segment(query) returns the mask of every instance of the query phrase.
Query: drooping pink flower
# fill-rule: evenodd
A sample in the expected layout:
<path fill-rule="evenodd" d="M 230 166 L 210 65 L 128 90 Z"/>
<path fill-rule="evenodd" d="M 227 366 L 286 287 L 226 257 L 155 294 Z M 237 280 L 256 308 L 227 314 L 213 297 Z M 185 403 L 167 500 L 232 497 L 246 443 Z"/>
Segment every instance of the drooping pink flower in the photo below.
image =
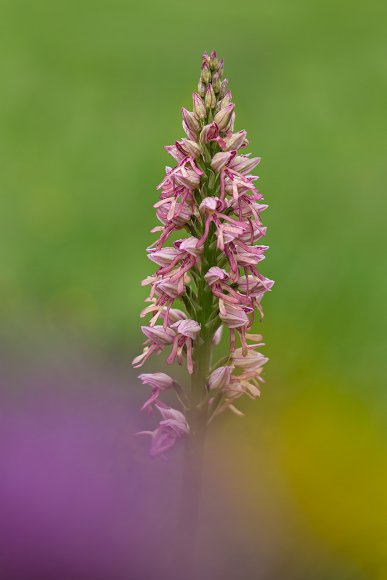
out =
<path fill-rule="evenodd" d="M 149 408 L 151 408 L 152 404 L 157 400 L 161 392 L 174 386 L 175 382 L 170 376 L 161 372 L 156 373 L 146 373 L 140 374 L 138 378 L 141 380 L 142 384 L 150 386 L 152 390 L 151 395 L 147 400 L 142 407 L 142 410 Z"/>
<path fill-rule="evenodd" d="M 152 456 L 163 455 L 175 445 L 176 441 L 189 433 L 189 427 L 186 419 L 183 413 L 178 410 L 155 404 L 163 419 L 160 422 L 158 427 L 153 431 L 143 431 L 138 434 L 143 435 L 147 435 L 151 436 L 151 446 L 150 453 Z"/>
<path fill-rule="evenodd" d="M 228 328 L 232 329 L 236 328 L 245 327 L 249 325 L 249 319 L 243 307 L 239 305 L 229 303 L 221 299 L 219 302 L 220 311 L 219 315 L 222 321 Z"/>
<path fill-rule="evenodd" d="M 149 251 L 148 258 L 157 264 L 161 266 L 168 266 L 176 260 L 181 254 L 177 248 L 173 247 L 165 247 L 159 250 Z"/>
<path fill-rule="evenodd" d="M 135 358 L 132 363 L 133 367 L 136 368 L 141 367 L 144 362 L 149 358 L 153 352 L 160 352 L 167 346 L 173 344 L 176 334 L 171 328 L 157 325 L 153 326 L 141 326 L 141 329 L 147 338 L 145 342 L 145 347 L 142 354 Z"/>
<path fill-rule="evenodd" d="M 209 286 L 210 286 L 213 294 L 224 301 L 238 306 L 251 308 L 252 304 L 252 300 L 251 297 L 237 292 L 232 286 L 227 283 L 230 277 L 225 270 L 218 267 L 211 267 L 208 271 L 204 278 Z"/>
<path fill-rule="evenodd" d="M 260 274 L 256 276 L 250 274 L 246 276 L 241 276 L 238 281 L 238 287 L 241 292 L 248 295 L 257 302 L 260 302 L 264 294 L 268 291 L 270 291 L 274 283 L 274 281 L 267 278 Z"/>
<path fill-rule="evenodd" d="M 199 247 L 203 245 L 207 239 L 210 230 L 210 226 L 212 222 L 215 224 L 217 231 L 217 246 L 219 250 L 223 250 L 225 245 L 239 236 L 246 230 L 246 226 L 242 221 L 232 218 L 225 213 L 227 206 L 222 200 L 214 196 L 210 196 L 203 199 L 198 209 L 205 215 L 205 221 L 203 234 L 198 243 Z"/>
<path fill-rule="evenodd" d="M 170 326 L 176 333 L 173 343 L 172 349 L 167 361 L 168 364 L 172 364 L 177 357 L 179 364 L 182 364 L 182 353 L 185 346 L 187 357 L 187 367 L 189 374 L 193 374 L 193 365 L 192 354 L 193 342 L 197 337 L 200 332 L 201 327 L 199 323 L 190 319 L 183 320 L 179 320 Z"/>

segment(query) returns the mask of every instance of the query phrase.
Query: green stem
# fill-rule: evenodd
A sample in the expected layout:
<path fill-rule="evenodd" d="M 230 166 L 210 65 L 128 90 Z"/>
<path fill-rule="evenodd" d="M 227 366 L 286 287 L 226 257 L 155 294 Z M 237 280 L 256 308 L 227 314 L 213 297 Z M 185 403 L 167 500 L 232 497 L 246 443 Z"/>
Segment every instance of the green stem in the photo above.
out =
<path fill-rule="evenodd" d="M 211 362 L 211 347 L 212 337 L 203 323 L 202 330 L 197 340 L 193 355 L 194 370 L 191 380 L 191 393 L 190 408 L 188 412 L 188 417 L 190 428 L 190 434 L 186 441 L 183 476 L 183 490 L 180 533 L 182 542 L 182 560 L 185 566 L 185 570 L 193 570 L 200 499 L 204 450 L 207 422 L 207 408 L 199 405 L 207 393 L 206 384 Z M 201 317 L 205 317 L 210 298 L 203 291 Z"/>
<path fill-rule="evenodd" d="M 212 222 L 203 250 L 200 267 L 194 267 L 191 271 L 195 287 L 195 293 L 191 287 L 190 303 L 196 315 L 196 320 L 201 324 L 201 332 L 194 342 L 193 355 L 194 370 L 191 379 L 190 405 L 187 414 L 190 429 L 190 433 L 186 440 L 182 486 L 182 503 L 180 529 L 181 554 L 181 563 L 184 567 L 186 580 L 196 579 L 194 563 L 202 477 L 205 438 L 208 421 L 208 405 L 201 404 L 207 397 L 207 381 L 211 366 L 212 344 L 213 335 L 216 325 L 214 315 L 217 311 L 217 303 L 210 288 L 204 279 L 204 275 L 211 266 L 217 265 L 216 228 Z M 212 155 L 218 150 L 218 146 L 215 142 L 212 147 L 204 147 L 205 159 L 197 161 L 198 166 L 205 172 L 195 198 L 196 203 L 200 204 L 201 199 L 209 195 L 214 195 L 219 184 L 218 176 L 213 172 L 210 166 Z M 202 236 L 204 229 L 204 218 L 200 222 L 198 218 L 192 228 L 198 238 Z M 203 122 L 203 126 L 211 122 L 214 117 L 210 109 L 206 118 Z"/>
<path fill-rule="evenodd" d="M 194 576 L 195 549 L 197 538 L 197 532 L 202 476 L 205 439 L 208 419 L 208 407 L 200 404 L 207 395 L 207 379 L 210 372 L 213 334 L 212 329 L 207 323 L 215 307 L 212 293 L 201 274 L 197 279 L 197 305 L 198 321 L 201 325 L 201 331 L 195 342 L 193 353 L 194 370 L 191 379 L 190 407 L 187 414 L 190 427 L 190 434 L 185 443 L 185 455 L 184 459 L 180 537 L 182 549 L 181 556 L 185 571 L 190 570 Z M 202 272 L 207 270 L 214 262 L 214 251 L 210 248 L 211 240 L 209 236 L 204 248 L 202 259 Z M 184 577 L 188 580 L 188 576 Z"/>

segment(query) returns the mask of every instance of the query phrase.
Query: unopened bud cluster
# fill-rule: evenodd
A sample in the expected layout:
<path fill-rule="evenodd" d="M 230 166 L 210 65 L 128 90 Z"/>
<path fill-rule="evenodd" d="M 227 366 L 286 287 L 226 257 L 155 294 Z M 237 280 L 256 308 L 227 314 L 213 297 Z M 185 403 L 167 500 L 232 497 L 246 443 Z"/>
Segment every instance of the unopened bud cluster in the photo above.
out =
<path fill-rule="evenodd" d="M 257 311 L 262 319 L 261 299 L 274 283 L 258 270 L 258 264 L 264 259 L 267 246 L 257 244 L 267 231 L 261 220 L 261 213 L 267 208 L 254 184 L 257 178 L 252 172 L 261 159 L 238 152 L 248 145 L 246 130 L 234 132 L 235 114 L 232 98 L 226 79 L 222 80 L 224 62 L 213 53 L 204 53 L 197 93 L 193 93 L 193 111 L 182 108 L 183 128 L 187 136 L 165 148 L 177 164 L 167 168 L 165 177 L 159 186 L 160 200 L 154 205 L 160 225 L 151 230 L 160 236 L 148 249 L 148 258 L 158 266 L 155 273 L 144 280 L 143 285 L 150 285 L 149 305 L 142 312 L 141 317 L 150 316 L 150 320 L 142 328 L 145 340 L 143 353 L 132 362 L 135 367 L 140 367 L 154 353 L 168 352 L 167 363 L 185 364 L 192 378 L 205 377 L 199 402 L 195 406 L 205 413 L 208 421 L 227 408 L 241 415 L 234 403 L 243 394 L 255 399 L 260 393 L 263 366 L 268 360 L 257 349 L 263 345 L 261 336 L 250 332 Z M 141 374 L 142 383 L 151 386 L 151 395 L 143 407 L 149 409 L 156 405 L 162 419 L 156 430 L 147 432 L 152 437 L 151 454 L 163 454 L 181 437 L 190 433 L 190 416 L 193 412 L 190 393 L 165 373 Z M 209 352 L 219 341 L 223 326 L 229 329 L 230 342 L 229 355 L 211 368 Z M 159 396 L 166 389 L 174 391 L 182 410 L 172 409 L 160 401 Z M 174 232 L 181 232 L 181 238 L 170 241 Z M 191 388 L 198 388 L 196 379 Z"/>

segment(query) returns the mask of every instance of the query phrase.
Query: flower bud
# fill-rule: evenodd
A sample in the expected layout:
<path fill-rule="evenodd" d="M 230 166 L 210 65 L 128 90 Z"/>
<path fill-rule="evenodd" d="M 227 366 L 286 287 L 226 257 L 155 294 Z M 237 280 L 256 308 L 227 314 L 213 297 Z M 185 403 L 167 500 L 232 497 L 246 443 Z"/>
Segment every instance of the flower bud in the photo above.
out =
<path fill-rule="evenodd" d="M 224 129 L 224 132 L 229 133 L 229 132 L 233 132 L 234 128 L 235 120 L 235 112 L 233 112 L 229 121 L 229 122 Z"/>
<path fill-rule="evenodd" d="M 220 91 L 220 98 L 223 98 L 225 95 L 227 91 L 228 83 L 228 79 L 226 78 L 222 81 Z"/>
<path fill-rule="evenodd" d="M 241 155 L 234 158 L 231 163 L 232 169 L 241 173 L 244 175 L 248 174 L 251 171 L 260 163 L 261 159 L 260 157 L 249 157 L 249 155 Z"/>
<path fill-rule="evenodd" d="M 227 126 L 230 122 L 234 108 L 234 104 L 230 103 L 230 104 L 223 108 L 217 113 L 216 114 L 214 118 L 214 122 L 216 122 L 219 127 L 221 131 L 227 127 Z"/>
<path fill-rule="evenodd" d="M 186 152 L 181 150 L 181 148 L 177 147 L 176 143 L 175 145 L 168 146 L 164 146 L 165 149 L 168 153 L 170 155 L 178 162 L 182 161 L 186 156 Z"/>
<path fill-rule="evenodd" d="M 209 63 L 210 58 L 207 52 L 208 51 L 204 51 L 204 53 L 202 55 L 202 64 L 207 63 Z"/>
<path fill-rule="evenodd" d="M 224 69 L 224 60 L 225 59 L 221 58 L 218 63 L 218 68 L 217 68 L 219 76 L 220 77 L 222 76 Z"/>
<path fill-rule="evenodd" d="M 182 122 L 182 126 L 184 131 L 188 137 L 188 138 L 192 140 L 197 141 L 197 133 L 190 130 L 187 126 L 184 120 Z"/>
<path fill-rule="evenodd" d="M 210 66 L 209 66 L 206 61 L 202 66 L 201 78 L 202 82 L 206 84 L 206 85 L 210 82 L 211 78 L 211 75 Z"/>
<path fill-rule="evenodd" d="M 176 141 L 176 146 L 181 148 L 186 154 L 194 159 L 198 157 L 202 154 L 202 150 L 199 144 L 192 140 L 186 139 L 184 138 L 177 142 Z"/>
<path fill-rule="evenodd" d="M 216 101 L 215 93 L 211 84 L 210 83 L 207 87 L 205 98 L 205 105 L 207 109 L 210 109 L 215 107 Z"/>
<path fill-rule="evenodd" d="M 212 159 L 211 164 L 211 168 L 218 173 L 235 157 L 236 153 L 234 152 L 218 152 L 220 153 L 216 153 Z"/>
<path fill-rule="evenodd" d="M 210 66 L 211 70 L 216 70 L 216 69 L 218 65 L 217 55 L 216 51 L 212 51 L 210 57 Z"/>
<path fill-rule="evenodd" d="M 193 93 L 193 107 L 194 113 L 197 119 L 201 120 L 205 118 L 206 116 L 206 109 L 203 103 L 202 99 L 198 93 Z"/>
<path fill-rule="evenodd" d="M 237 133 L 233 133 L 230 137 L 225 137 L 222 141 L 222 149 L 225 151 L 238 150 L 245 143 L 246 139 L 247 131 L 242 130 Z"/>
<path fill-rule="evenodd" d="M 210 375 L 208 379 L 208 386 L 210 390 L 214 389 L 223 390 L 229 385 L 232 371 L 234 367 L 232 366 L 221 366 L 213 371 Z"/>
<path fill-rule="evenodd" d="M 212 85 L 215 93 L 218 94 L 220 90 L 221 86 L 219 73 L 216 71 L 215 71 L 212 76 Z"/>
<path fill-rule="evenodd" d="M 224 96 L 221 102 L 221 106 L 220 107 L 221 109 L 224 108 L 231 103 L 232 103 L 232 94 L 230 90 L 228 90 Z"/>
<path fill-rule="evenodd" d="M 201 79 L 199 79 L 198 86 L 198 92 L 201 97 L 204 97 L 206 92 L 206 86 Z"/>
<path fill-rule="evenodd" d="M 197 133 L 200 129 L 200 124 L 196 118 L 193 112 L 186 110 L 188 109 L 182 108 L 182 114 L 183 120 L 190 131 Z"/>

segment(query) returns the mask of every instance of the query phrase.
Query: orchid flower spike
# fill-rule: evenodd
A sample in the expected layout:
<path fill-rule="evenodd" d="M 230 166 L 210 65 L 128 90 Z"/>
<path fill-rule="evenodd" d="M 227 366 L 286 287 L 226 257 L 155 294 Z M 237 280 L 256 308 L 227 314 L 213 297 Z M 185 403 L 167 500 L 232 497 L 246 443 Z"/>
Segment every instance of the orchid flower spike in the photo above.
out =
<path fill-rule="evenodd" d="M 148 249 L 148 257 L 156 266 L 156 271 L 142 282 L 151 288 L 147 306 L 140 317 L 151 316 L 150 320 L 140 328 L 145 336 L 144 351 L 132 361 L 135 368 L 141 367 L 153 354 L 166 353 L 166 362 L 171 365 L 176 362 L 186 368 L 190 383 L 185 387 L 163 372 L 139 374 L 140 381 L 150 389 L 150 394 L 143 406 L 151 415 L 154 407 L 160 412 L 161 420 L 154 430 L 141 432 L 151 436 L 151 455 L 163 455 L 184 437 L 196 438 L 199 426 L 208 423 L 226 409 L 241 415 L 234 402 L 243 395 L 253 399 L 259 396 L 264 364 L 269 360 L 257 350 L 263 345 L 262 337 L 251 330 L 256 320 L 263 317 L 262 300 L 265 293 L 271 290 L 274 282 L 261 273 L 260 267 L 269 246 L 256 244 L 267 234 L 260 215 L 268 208 L 255 184 L 258 177 L 251 173 L 261 160 L 244 152 L 249 145 L 246 130 L 235 130 L 235 107 L 227 79 L 223 78 L 224 62 L 214 52 L 204 52 L 197 90 L 192 94 L 192 110 L 182 107 L 182 124 L 185 136 L 165 148 L 175 164 L 166 168 L 165 176 L 158 187 L 160 195 L 154 206 L 159 225 L 152 230 L 159 237 Z M 215 364 L 211 363 L 213 350 L 221 343 L 222 330 L 228 330 L 229 338 L 228 354 Z M 168 407 L 160 399 L 167 392 L 176 395 L 180 410 Z"/>

